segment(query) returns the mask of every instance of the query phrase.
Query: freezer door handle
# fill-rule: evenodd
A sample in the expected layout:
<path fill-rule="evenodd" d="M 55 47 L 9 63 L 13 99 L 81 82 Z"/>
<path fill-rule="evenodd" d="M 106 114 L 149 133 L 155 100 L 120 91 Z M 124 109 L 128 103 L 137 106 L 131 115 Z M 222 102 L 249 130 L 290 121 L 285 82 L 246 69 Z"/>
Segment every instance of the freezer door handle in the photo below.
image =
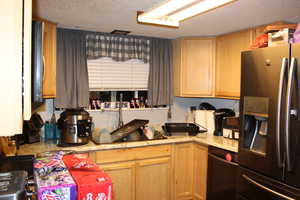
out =
<path fill-rule="evenodd" d="M 281 107 L 282 101 L 283 87 L 285 75 L 287 73 L 288 61 L 288 60 L 285 56 L 282 60 L 281 70 L 280 75 L 278 92 L 278 96 L 277 111 L 277 115 L 276 134 L 276 145 L 277 159 L 277 163 L 279 168 L 282 168 L 283 164 L 283 162 L 281 156 L 281 141 L 280 132 L 281 126 L 280 128 L 281 114 Z"/>
<path fill-rule="evenodd" d="M 294 77 L 295 77 L 296 67 L 296 59 L 293 57 L 291 60 L 291 64 L 288 78 L 287 87 L 286 106 L 286 110 L 285 129 L 285 143 L 286 159 L 286 163 L 287 171 L 292 171 L 291 161 L 290 150 L 290 125 L 291 107 L 292 90 Z"/>
<path fill-rule="evenodd" d="M 254 180 L 247 176 L 248 175 L 243 174 L 242 177 L 249 182 L 254 185 L 262 189 L 279 197 L 287 200 L 297 200 L 293 198 L 278 192 L 271 189 L 270 188 L 263 185 Z"/>

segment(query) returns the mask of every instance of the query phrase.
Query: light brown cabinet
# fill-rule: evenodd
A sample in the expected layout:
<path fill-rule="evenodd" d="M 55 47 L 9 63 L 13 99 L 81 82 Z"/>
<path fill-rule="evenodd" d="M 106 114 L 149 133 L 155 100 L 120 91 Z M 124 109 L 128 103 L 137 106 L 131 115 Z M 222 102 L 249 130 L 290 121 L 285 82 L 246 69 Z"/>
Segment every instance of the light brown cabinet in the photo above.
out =
<path fill-rule="evenodd" d="M 173 61 L 174 71 L 173 75 L 174 83 L 174 95 L 182 97 L 198 97 L 213 96 L 214 69 L 215 51 L 215 38 L 185 38 L 183 39 L 178 39 L 173 41 Z"/>
<path fill-rule="evenodd" d="M 56 96 L 56 24 L 52 23 L 53 22 L 44 21 L 43 24 L 43 58 L 44 70 L 42 94 L 43 94 L 43 98 L 55 98 Z"/>
<path fill-rule="evenodd" d="M 216 68 L 215 95 L 216 97 L 239 98 L 240 94 L 240 86 L 241 64 L 241 52 L 249 49 L 253 39 L 252 30 L 247 30 L 224 35 L 217 37 L 216 42 Z"/>
<path fill-rule="evenodd" d="M 90 158 L 95 162 L 112 178 L 113 184 L 113 195 L 115 200 L 151 200 L 155 199 L 162 200 L 206 200 L 207 154 L 207 146 L 189 142 L 171 145 L 163 145 L 144 147 L 121 149 L 99 151 L 90 153 Z"/>
<path fill-rule="evenodd" d="M 189 143 L 184 143 L 182 144 L 176 144 L 174 154 L 174 170 L 175 184 L 174 182 L 175 198 L 173 199 L 180 200 L 206 200 L 206 190 L 207 168 L 207 158 L 208 154 L 207 147 L 199 144 Z"/>
<path fill-rule="evenodd" d="M 179 144 L 175 145 L 174 162 L 174 176 L 175 186 L 174 184 L 175 190 L 175 198 L 176 200 L 187 199 L 192 199 L 193 197 L 193 148 L 193 144 L 191 143 L 182 143 L 184 144 Z"/>
<path fill-rule="evenodd" d="M 158 145 L 160 146 L 155 146 L 135 148 L 121 149 L 101 151 L 94 153 L 90 153 L 90 157 L 108 174 L 109 174 L 113 181 L 113 195 L 115 200 L 150 200 L 154 199 L 165 200 L 169 200 L 171 195 L 170 191 L 171 187 L 171 145 Z"/>
<path fill-rule="evenodd" d="M 135 199 L 135 192 L 136 188 L 135 179 L 136 175 L 135 164 L 134 162 L 118 162 L 120 163 L 106 164 L 101 164 L 101 169 L 105 171 L 111 178 L 113 181 L 113 196 L 114 200 L 131 200 Z"/>
<path fill-rule="evenodd" d="M 170 200 L 170 190 L 171 186 L 170 175 L 171 162 L 169 157 L 164 158 L 159 158 L 137 161 L 136 174 L 136 200 L 151 200 L 155 199 L 160 200 Z"/>
<path fill-rule="evenodd" d="M 193 161 L 194 161 L 193 166 L 194 171 L 193 178 L 193 194 L 194 200 L 204 200 L 206 199 L 207 183 L 207 175 L 208 155 L 208 147 L 197 144 L 194 144 L 194 148 Z"/>

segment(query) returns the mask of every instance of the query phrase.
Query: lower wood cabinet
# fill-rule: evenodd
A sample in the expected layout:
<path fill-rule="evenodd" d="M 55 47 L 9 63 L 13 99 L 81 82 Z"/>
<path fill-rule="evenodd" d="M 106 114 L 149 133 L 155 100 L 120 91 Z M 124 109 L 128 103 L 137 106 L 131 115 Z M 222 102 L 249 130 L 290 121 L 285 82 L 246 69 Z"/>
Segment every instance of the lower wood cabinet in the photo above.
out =
<path fill-rule="evenodd" d="M 188 199 L 192 199 L 193 195 L 193 171 L 194 173 L 193 166 L 193 143 L 185 143 L 181 144 L 177 144 L 175 145 L 174 156 L 174 180 L 175 199 L 178 200 Z"/>
<path fill-rule="evenodd" d="M 164 158 L 160 158 L 137 161 L 136 174 L 136 200 L 170 200 L 170 174 L 171 163 L 169 157 Z"/>
<path fill-rule="evenodd" d="M 204 200 L 206 199 L 207 183 L 207 175 L 208 155 L 208 150 L 207 146 L 205 146 L 198 144 L 194 144 L 193 148 L 194 152 L 193 157 L 193 162 L 194 160 L 193 167 L 194 171 L 193 178 L 193 194 L 194 200 Z"/>
<path fill-rule="evenodd" d="M 175 144 L 174 157 L 174 171 L 175 181 L 174 186 L 175 196 L 174 200 L 206 200 L 206 191 L 207 169 L 207 159 L 208 155 L 207 146 L 202 145 L 193 143 L 184 143 L 182 144 Z"/>
<path fill-rule="evenodd" d="M 206 200 L 206 195 L 207 147 L 202 145 L 190 142 L 171 145 L 163 145 L 124 149 L 108 150 L 90 153 L 90 158 L 94 160 L 112 179 L 113 183 L 113 199 L 116 200 L 199 200 Z"/>
<path fill-rule="evenodd" d="M 106 164 L 102 164 L 100 167 L 110 176 L 113 181 L 113 199 L 116 200 L 131 200 L 135 199 L 135 194 L 136 188 L 135 181 L 136 173 L 135 166 L 135 162 L 119 162 L 121 163 Z"/>

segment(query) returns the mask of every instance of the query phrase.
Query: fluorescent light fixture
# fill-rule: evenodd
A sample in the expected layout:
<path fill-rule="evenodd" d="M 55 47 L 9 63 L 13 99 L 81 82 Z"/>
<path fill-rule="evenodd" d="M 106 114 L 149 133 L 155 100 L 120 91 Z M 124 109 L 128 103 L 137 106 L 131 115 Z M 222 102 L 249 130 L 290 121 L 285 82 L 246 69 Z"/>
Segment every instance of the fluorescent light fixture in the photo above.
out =
<path fill-rule="evenodd" d="M 152 18 L 159 18 L 165 16 L 166 16 L 172 12 L 173 12 L 188 5 L 197 1 L 198 0 L 168 0 L 155 8 L 141 15 L 143 15 Z"/>
<path fill-rule="evenodd" d="M 179 22 L 186 19 L 205 12 L 209 11 L 238 0 L 168 0 L 159 6 L 154 8 L 149 11 L 142 14 L 138 12 L 137 21 L 140 23 L 159 25 L 174 27 L 179 27 Z"/>
<path fill-rule="evenodd" d="M 168 17 L 176 21 L 181 21 L 183 20 L 194 16 L 200 14 L 227 4 L 233 2 L 237 0 L 205 0 L 201 2 L 183 10 L 176 13 Z"/>
<path fill-rule="evenodd" d="M 165 19 L 161 19 L 151 18 L 144 16 L 140 15 L 139 17 L 138 15 L 138 22 L 143 23 L 159 25 L 174 27 L 179 27 L 179 22 L 177 21 Z"/>

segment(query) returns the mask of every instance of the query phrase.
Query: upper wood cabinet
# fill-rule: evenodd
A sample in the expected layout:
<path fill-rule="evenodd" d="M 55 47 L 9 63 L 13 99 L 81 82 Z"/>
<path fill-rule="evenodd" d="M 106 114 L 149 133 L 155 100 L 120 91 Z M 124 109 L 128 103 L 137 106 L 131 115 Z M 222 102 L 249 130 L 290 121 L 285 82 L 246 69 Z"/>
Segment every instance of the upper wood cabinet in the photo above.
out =
<path fill-rule="evenodd" d="M 215 38 L 185 38 L 183 39 L 178 39 L 173 41 L 173 63 L 174 69 L 173 73 L 174 83 L 174 95 L 184 97 L 200 97 L 213 96 L 214 69 L 215 51 Z"/>
<path fill-rule="evenodd" d="M 43 36 L 43 61 L 44 67 L 43 86 L 42 90 L 43 92 L 43 98 L 55 98 L 56 96 L 56 24 L 47 21 L 43 21 L 43 31 L 44 29 Z"/>
<path fill-rule="evenodd" d="M 253 39 L 252 30 L 247 30 L 224 35 L 217 37 L 216 44 L 216 73 L 215 92 L 216 97 L 239 98 L 240 94 L 240 86 L 241 64 L 241 52 L 249 49 Z"/>

